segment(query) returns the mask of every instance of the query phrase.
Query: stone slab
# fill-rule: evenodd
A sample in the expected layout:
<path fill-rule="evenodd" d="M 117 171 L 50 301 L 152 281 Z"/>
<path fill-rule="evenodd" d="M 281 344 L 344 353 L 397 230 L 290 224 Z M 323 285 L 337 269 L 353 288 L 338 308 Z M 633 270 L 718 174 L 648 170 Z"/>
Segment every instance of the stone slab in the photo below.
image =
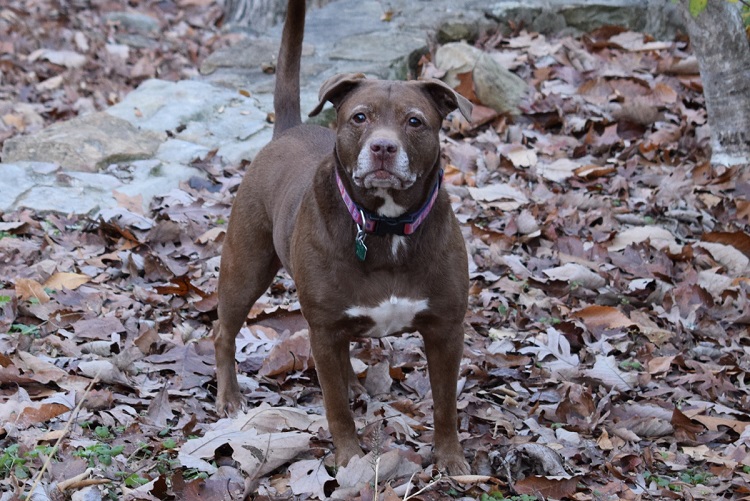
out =
<path fill-rule="evenodd" d="M 162 162 L 156 159 L 133 162 L 123 166 L 112 166 L 104 172 L 83 172 L 66 170 L 55 164 L 35 162 L 0 163 L 0 172 L 5 173 L 0 178 L 0 211 L 8 211 L 20 208 L 28 208 L 41 212 L 52 212 L 96 215 L 100 210 L 117 207 L 115 191 L 132 197 L 142 196 L 143 211 L 148 210 L 148 205 L 153 197 L 163 194 L 194 177 L 207 177 L 201 170 L 182 164 Z"/>
<path fill-rule="evenodd" d="M 163 160 L 178 159 L 192 161 L 186 153 L 178 154 L 176 147 L 181 144 L 188 151 L 218 150 L 218 154 L 231 164 L 237 164 L 243 160 L 250 160 L 271 137 L 272 125 L 268 120 L 268 112 L 260 110 L 261 103 L 256 99 L 234 90 L 195 80 L 172 82 L 155 79 L 145 82 L 118 104 L 108 109 L 107 113 L 127 121 L 139 129 L 157 132 L 169 132 L 169 139 L 182 142 L 161 146 L 155 156 Z"/>
<path fill-rule="evenodd" d="M 157 133 L 140 129 L 121 119 L 104 112 L 99 112 L 54 124 L 33 135 L 10 138 L 4 144 L 2 155 L 3 161 L 13 163 L 25 161 L 38 162 L 51 162 L 70 170 L 94 172 L 112 163 L 152 157 L 166 136 L 163 132 Z"/>

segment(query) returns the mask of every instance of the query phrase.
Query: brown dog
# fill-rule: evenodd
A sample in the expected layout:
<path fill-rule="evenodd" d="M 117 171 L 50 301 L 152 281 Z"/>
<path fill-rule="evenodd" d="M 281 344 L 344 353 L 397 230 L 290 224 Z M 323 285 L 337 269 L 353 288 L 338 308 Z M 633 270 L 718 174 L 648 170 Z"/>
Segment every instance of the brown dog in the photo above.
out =
<path fill-rule="evenodd" d="M 219 413 L 233 414 L 245 405 L 235 373 L 235 338 L 255 300 L 267 289 L 281 265 L 294 277 L 304 315 L 310 327 L 311 343 L 338 464 L 346 464 L 352 456 L 362 455 L 348 401 L 349 385 L 356 383 L 349 360 L 349 343 L 352 338 L 419 331 L 424 339 L 434 403 L 435 464 L 451 474 L 468 474 L 468 466 L 457 436 L 456 386 L 463 349 L 463 319 L 467 306 L 468 286 L 467 257 L 462 236 L 445 192 L 440 189 L 439 131 L 444 117 L 457 107 L 468 119 L 472 105 L 440 81 L 368 81 L 362 74 L 336 75 L 322 85 L 319 104 L 310 114 L 317 115 L 327 101 L 337 109 L 337 131 L 300 123 L 299 72 L 306 1 L 290 0 L 278 62 L 274 105 L 277 114 L 273 141 L 255 157 L 238 191 L 223 248 L 219 285 L 219 320 L 215 335 Z"/>

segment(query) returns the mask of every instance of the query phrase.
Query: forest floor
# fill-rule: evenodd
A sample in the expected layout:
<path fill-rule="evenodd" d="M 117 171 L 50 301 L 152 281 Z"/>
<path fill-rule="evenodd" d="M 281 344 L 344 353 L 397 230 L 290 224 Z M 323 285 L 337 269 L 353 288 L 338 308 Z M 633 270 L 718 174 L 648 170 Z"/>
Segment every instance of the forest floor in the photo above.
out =
<path fill-rule="evenodd" d="M 708 131 L 700 81 L 686 41 L 655 42 L 640 34 L 607 27 L 579 37 L 546 37 L 519 30 L 511 36 L 485 36 L 476 43 L 529 83 L 534 92 L 514 120 L 481 107 L 473 124 L 453 116 L 443 129 L 446 184 L 470 250 L 471 289 L 458 403 L 460 436 L 473 476 L 442 478 L 429 467 L 433 404 L 419 335 L 354 342 L 353 362 L 372 397 L 354 399 L 353 408 L 369 456 L 335 469 L 307 334 L 291 280 L 283 274 L 259 301 L 238 340 L 237 359 L 252 410 L 236 418 L 220 420 L 215 411 L 214 355 L 210 335 L 216 307 L 217 266 L 231 203 L 245 166 L 226 165 L 216 155 L 198 163 L 213 182 L 191 183 L 156 200 L 147 213 L 123 198 L 132 217 L 109 223 L 89 218 L 17 211 L 0 217 L 0 500 L 28 494 L 39 477 L 33 499 L 66 499 L 85 488 L 108 499 L 233 499 L 247 489 L 255 499 L 406 499 L 471 499 L 743 499 L 750 496 L 749 292 L 750 288 L 750 174 L 747 170 L 712 168 L 707 162 Z M 202 58 L 241 35 L 220 33 L 220 9 L 210 0 L 138 1 L 138 11 L 153 17 L 159 25 L 134 48 L 133 33 L 106 13 L 135 7 L 124 0 L 81 1 L 11 0 L 0 11 L 0 140 L 115 103 L 147 77 L 181 80 L 195 75 Z M 424 73 L 437 72 L 425 61 Z"/>

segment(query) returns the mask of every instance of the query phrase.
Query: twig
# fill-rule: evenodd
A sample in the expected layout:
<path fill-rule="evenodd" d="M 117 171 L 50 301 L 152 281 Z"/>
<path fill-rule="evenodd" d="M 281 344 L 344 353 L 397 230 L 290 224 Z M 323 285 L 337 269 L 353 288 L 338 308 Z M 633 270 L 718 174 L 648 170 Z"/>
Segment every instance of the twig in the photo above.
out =
<path fill-rule="evenodd" d="M 409 493 L 410 488 L 412 484 L 413 478 L 416 476 L 417 472 L 414 472 L 411 476 L 407 484 L 405 493 L 404 494 L 404 500 L 408 499 Z"/>
<path fill-rule="evenodd" d="M 382 457 L 378 456 L 375 462 L 375 470 L 374 491 L 374 501 L 378 501 L 379 493 L 378 487 L 379 475 L 379 466 L 381 458 Z"/>
<path fill-rule="evenodd" d="M 62 481 L 57 484 L 57 489 L 62 492 L 72 488 L 79 488 L 91 485 L 96 485 L 109 483 L 112 482 L 108 479 L 86 478 L 92 473 L 93 469 L 88 467 L 84 472 L 69 479 Z"/>
<path fill-rule="evenodd" d="M 422 488 L 411 495 L 406 494 L 402 501 L 407 501 L 420 494 L 440 482 L 442 478 L 442 474 L 438 473 L 437 477 L 428 484 Z M 411 483 L 411 478 L 410 481 Z"/>
<path fill-rule="evenodd" d="M 49 454 L 48 455 L 41 469 L 37 474 L 33 485 L 30 492 L 33 493 L 41 480 L 42 476 L 48 467 L 57 451 L 61 442 L 70 430 L 71 424 L 74 418 L 79 412 L 87 396 L 93 385 L 99 381 L 100 370 L 91 381 L 87 387 L 79 402 L 73 410 L 71 411 L 70 416 L 66 423 L 62 433 L 58 438 Z"/>
<path fill-rule="evenodd" d="M 88 468 L 80 474 L 66 480 L 62 481 L 57 484 L 57 487 L 60 492 L 63 492 L 68 489 L 72 485 L 77 483 L 86 478 L 90 475 L 93 470 L 92 468 Z"/>

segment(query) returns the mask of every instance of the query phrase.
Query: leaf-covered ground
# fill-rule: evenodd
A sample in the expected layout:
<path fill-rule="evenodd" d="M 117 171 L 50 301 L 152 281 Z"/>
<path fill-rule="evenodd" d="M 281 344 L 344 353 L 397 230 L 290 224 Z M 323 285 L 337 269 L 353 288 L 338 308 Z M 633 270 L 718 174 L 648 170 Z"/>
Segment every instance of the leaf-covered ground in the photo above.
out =
<path fill-rule="evenodd" d="M 653 43 L 640 34 L 605 29 L 577 38 L 547 38 L 522 31 L 513 36 L 486 36 L 478 44 L 532 85 L 535 93 L 513 121 L 480 108 L 474 125 L 455 118 L 445 124 L 446 180 L 470 250 L 472 284 L 459 396 L 460 436 L 475 476 L 452 479 L 437 476 L 430 467 L 431 398 L 419 335 L 353 343 L 354 364 L 370 397 L 357 396 L 352 407 L 370 455 L 336 471 L 306 332 L 290 279 L 282 275 L 256 306 L 236 345 L 240 379 L 252 405 L 248 414 L 219 421 L 215 411 L 211 323 L 215 319 L 217 267 L 232 198 L 244 169 L 211 156 L 198 163 L 214 182 L 190 184 L 159 199 L 143 214 L 137 200 L 122 199 L 122 208 L 97 220 L 21 211 L 0 216 L 0 499 L 28 493 L 46 463 L 33 499 L 65 499 L 88 488 L 110 499 L 237 499 L 249 491 L 254 499 L 375 499 L 407 499 L 437 500 L 456 499 L 740 499 L 750 496 L 750 393 L 747 388 L 750 269 L 750 175 L 741 169 L 713 169 L 706 162 L 707 126 L 700 82 L 684 42 Z M 66 83 L 50 94 L 36 94 L 46 60 L 28 56 L 39 49 L 64 49 L 44 40 L 76 41 L 76 29 L 103 44 L 117 28 L 101 21 L 104 1 L 82 16 L 41 20 L 49 1 L 24 2 L 36 18 L 14 1 L 2 16 L 24 16 L 28 33 L 4 35 L 0 43 L 20 54 L 1 90 L 13 107 L 28 100 L 46 122 L 76 114 L 71 105 L 79 99 Z M 143 55 L 131 53 L 116 73 L 89 60 L 94 106 L 106 106 L 109 81 L 121 93 L 140 80 L 133 73 Z M 190 41 L 210 39 L 212 29 L 191 26 L 187 12 L 218 19 L 208 2 L 146 2 L 166 25 L 183 18 Z M 204 49 L 196 42 L 193 54 L 171 78 L 187 76 Z M 165 28 L 154 46 L 170 43 Z"/>

